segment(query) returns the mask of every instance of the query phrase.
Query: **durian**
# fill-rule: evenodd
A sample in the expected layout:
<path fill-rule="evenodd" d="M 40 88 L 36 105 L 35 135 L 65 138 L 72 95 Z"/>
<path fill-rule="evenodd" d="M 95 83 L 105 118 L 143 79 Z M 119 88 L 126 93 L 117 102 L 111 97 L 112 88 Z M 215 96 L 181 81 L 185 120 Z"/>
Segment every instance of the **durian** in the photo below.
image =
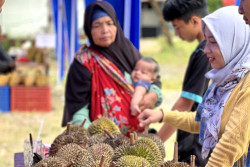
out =
<path fill-rule="evenodd" d="M 10 79 L 10 75 L 11 77 L 10 73 L 8 74 L 1 74 L 0 77 L 0 86 L 3 86 L 8 84 Z"/>
<path fill-rule="evenodd" d="M 87 150 L 76 144 L 72 143 L 65 145 L 59 149 L 55 156 L 57 156 L 69 162 L 73 162 L 72 166 L 70 167 L 92 167 L 94 160 L 92 156 Z"/>
<path fill-rule="evenodd" d="M 138 133 L 139 138 L 142 137 L 144 137 L 149 138 L 155 142 L 159 149 L 162 155 L 162 159 L 164 159 L 166 155 L 165 152 L 165 147 L 163 142 L 162 141 L 157 135 L 153 134 L 142 133 Z"/>
<path fill-rule="evenodd" d="M 172 161 L 168 161 L 163 163 L 161 166 L 162 167 L 190 167 L 190 165 L 188 163 L 184 162 L 178 162 L 178 144 L 179 143 L 175 142 L 174 149 L 174 157 Z M 191 166 L 193 167 L 195 167 L 195 156 L 191 156 L 190 163 L 191 161 Z"/>
<path fill-rule="evenodd" d="M 153 152 L 151 148 L 144 144 L 136 144 L 134 139 L 134 135 L 132 132 L 130 135 L 130 141 L 131 139 L 130 145 L 124 145 L 116 148 L 115 151 L 113 158 L 113 161 L 117 162 L 116 161 L 123 156 L 128 155 L 132 155 L 145 158 L 151 165 L 153 167 L 159 167 L 162 163 L 158 161 L 158 159 L 161 159 L 161 155 L 160 157 L 156 157 L 157 155 Z M 157 161 L 154 160 L 156 160 L 157 158 Z"/>
<path fill-rule="evenodd" d="M 68 165 L 66 164 L 70 164 L 68 162 L 58 157 L 54 157 L 52 156 L 47 158 L 46 158 L 40 161 L 36 164 L 35 163 L 34 167 L 64 167 Z"/>
<path fill-rule="evenodd" d="M 52 143 L 50 148 L 49 153 L 50 156 L 54 156 L 61 147 L 65 145 L 70 143 L 74 143 L 75 142 L 74 137 L 67 132 L 66 134 L 61 134 L 54 139 L 53 143 Z M 71 125 L 67 124 L 67 131 L 69 130 L 69 126 Z"/>
<path fill-rule="evenodd" d="M 92 122 L 88 128 L 88 133 L 89 131 L 90 135 L 99 134 L 105 134 L 104 129 L 108 130 L 111 134 L 119 134 L 121 133 L 119 128 L 118 127 L 114 122 L 107 118 L 101 117 L 103 118 L 100 118 Z"/>
<path fill-rule="evenodd" d="M 104 130 L 105 132 L 108 136 L 103 142 L 110 145 L 113 149 L 114 149 L 119 146 L 127 144 L 129 144 L 129 138 L 125 136 L 122 134 L 116 134 L 112 135 L 110 132 L 105 129 Z"/>
<path fill-rule="evenodd" d="M 88 152 L 90 152 L 92 155 L 95 161 L 96 161 L 100 162 L 103 155 L 104 156 L 105 156 L 106 161 L 108 164 L 111 163 L 113 155 L 114 155 L 114 151 L 112 147 L 110 145 L 103 143 L 99 143 L 101 144 L 96 144 L 92 146 L 87 148 Z"/>
<path fill-rule="evenodd" d="M 87 145 L 89 147 L 90 147 L 95 144 L 103 143 L 107 137 L 105 134 L 94 134 L 96 135 L 92 135 L 89 139 Z"/>
<path fill-rule="evenodd" d="M 128 156 L 124 156 L 120 158 L 114 163 L 114 167 L 151 167 L 150 163 L 144 158 L 136 156 L 130 155 L 126 155 Z"/>

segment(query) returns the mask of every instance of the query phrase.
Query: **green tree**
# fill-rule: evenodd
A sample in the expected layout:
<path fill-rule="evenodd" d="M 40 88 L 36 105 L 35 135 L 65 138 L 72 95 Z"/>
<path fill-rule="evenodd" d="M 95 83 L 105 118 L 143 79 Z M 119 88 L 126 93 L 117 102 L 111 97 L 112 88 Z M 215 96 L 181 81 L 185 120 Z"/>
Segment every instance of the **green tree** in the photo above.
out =
<path fill-rule="evenodd" d="M 207 0 L 208 5 L 208 9 L 210 13 L 211 13 L 221 7 L 222 7 L 222 0 Z"/>

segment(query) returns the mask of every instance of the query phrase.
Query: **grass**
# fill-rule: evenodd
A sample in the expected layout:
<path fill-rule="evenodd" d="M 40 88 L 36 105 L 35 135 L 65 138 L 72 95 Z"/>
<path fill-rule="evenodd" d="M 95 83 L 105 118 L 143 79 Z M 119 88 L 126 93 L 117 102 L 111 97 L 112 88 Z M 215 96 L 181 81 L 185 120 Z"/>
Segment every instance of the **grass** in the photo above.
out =
<path fill-rule="evenodd" d="M 37 137 L 41 121 L 44 117 L 44 125 L 41 136 L 43 143 L 51 144 L 56 136 L 62 132 L 65 128 L 61 128 L 61 124 L 64 102 L 64 94 L 65 82 L 59 84 L 57 83 L 56 62 L 51 59 L 50 66 L 50 70 L 52 94 L 52 102 L 53 110 L 47 113 L 43 112 L 20 112 L 0 113 L 0 154 L 0 167 L 7 167 L 14 166 L 14 153 L 19 152 L 23 152 L 23 141 L 29 137 L 29 133 L 32 133 L 34 139 Z M 141 50 L 143 55 L 153 57 L 159 62 L 161 69 L 162 85 L 162 89 L 164 100 L 161 108 L 170 109 L 179 95 L 186 65 L 190 54 L 195 47 L 197 43 L 191 43 L 184 42 L 177 38 L 174 39 L 174 47 L 172 48 L 167 45 L 166 40 L 162 37 L 156 38 L 141 40 Z M 165 159 L 172 159 L 173 155 L 173 143 L 175 140 L 175 135 L 165 143 L 167 157 Z M 159 129 L 162 124 L 152 124 L 152 127 Z"/>

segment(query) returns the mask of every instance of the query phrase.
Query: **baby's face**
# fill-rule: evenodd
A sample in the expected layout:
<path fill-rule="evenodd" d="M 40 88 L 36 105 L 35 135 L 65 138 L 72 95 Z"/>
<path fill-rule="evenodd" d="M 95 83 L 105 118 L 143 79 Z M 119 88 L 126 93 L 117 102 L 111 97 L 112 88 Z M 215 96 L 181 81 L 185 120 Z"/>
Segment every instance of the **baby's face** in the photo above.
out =
<path fill-rule="evenodd" d="M 147 61 L 139 60 L 136 64 L 135 68 L 134 69 L 131 74 L 131 77 L 134 82 L 139 80 L 143 80 L 148 81 L 152 83 L 155 79 L 154 68 L 155 70 L 155 64 L 146 62 Z"/>

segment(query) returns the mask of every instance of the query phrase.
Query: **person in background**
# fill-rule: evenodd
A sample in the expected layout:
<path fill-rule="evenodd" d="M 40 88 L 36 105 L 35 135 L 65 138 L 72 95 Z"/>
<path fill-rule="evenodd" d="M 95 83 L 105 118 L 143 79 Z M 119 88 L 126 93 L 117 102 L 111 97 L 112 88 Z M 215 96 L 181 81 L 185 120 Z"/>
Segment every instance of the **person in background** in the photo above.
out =
<path fill-rule="evenodd" d="M 139 107 L 139 104 L 143 97 L 151 87 L 151 84 L 155 82 L 158 74 L 159 74 L 159 66 L 157 62 L 152 58 L 148 57 L 144 57 L 137 61 L 137 62 L 135 67 L 131 73 L 131 78 L 135 89 L 133 94 L 130 106 L 131 114 L 133 116 L 135 116 L 142 111 L 140 109 Z"/>
<path fill-rule="evenodd" d="M 163 111 L 145 110 L 138 117 L 142 126 L 146 126 L 150 123 L 162 120 L 180 129 L 193 133 L 199 133 L 199 139 L 202 144 L 202 157 L 207 157 L 212 150 L 212 152 L 206 167 L 229 167 L 236 166 L 235 162 L 245 155 L 245 166 L 250 167 L 250 149 L 249 145 L 250 139 L 250 114 L 249 110 L 250 106 L 250 78 L 249 74 L 250 68 L 250 30 L 249 26 L 245 24 L 242 18 L 238 13 L 238 8 L 235 6 L 229 6 L 217 10 L 203 19 L 202 25 L 204 34 L 207 41 L 204 51 L 213 69 L 206 73 L 206 77 L 212 80 L 212 82 L 205 94 L 202 102 L 198 107 L 196 112 Z"/>
<path fill-rule="evenodd" d="M 186 71 L 182 87 L 182 91 L 180 96 L 175 103 L 172 108 L 172 110 L 185 111 L 195 111 L 198 105 L 202 101 L 202 97 L 208 86 L 209 80 L 204 76 L 207 71 L 211 68 L 207 58 L 203 51 L 206 43 L 204 36 L 202 32 L 201 23 L 201 19 L 207 15 L 208 11 L 207 7 L 206 0 L 167 0 L 163 7 L 163 15 L 165 20 L 171 22 L 175 30 L 175 34 L 183 40 L 190 42 L 196 40 L 200 43 L 198 45 L 191 55 L 189 61 Z M 202 167 L 207 163 L 207 159 L 203 160 L 200 153 L 201 147 L 199 140 L 199 136 L 195 134 L 191 134 L 180 130 L 178 130 L 177 134 L 179 161 L 184 162 L 190 163 L 190 156 L 191 154 L 196 156 L 196 165 Z M 158 136 L 165 142 L 177 129 L 166 123 L 165 123 L 161 128 L 158 134 Z"/>
<path fill-rule="evenodd" d="M 2 7 L 5 1 L 6 0 L 0 0 L 0 14 L 2 11 Z"/>
<path fill-rule="evenodd" d="M 243 19 L 244 19 L 246 24 L 250 25 L 250 0 L 241 0 L 240 3 L 239 8 L 238 10 L 241 15 L 243 15 Z"/>
<path fill-rule="evenodd" d="M 1 44 L 0 45 L 0 74 L 6 73 L 10 72 L 15 69 L 15 62 L 5 51 Z M 0 27 L 0 40 L 1 40 L 2 40 L 2 36 L 1 25 Z M 1 41 L 0 42 L 3 42 Z"/>
<path fill-rule="evenodd" d="M 65 105 L 62 125 L 65 126 L 69 122 L 73 124 L 81 124 L 86 117 L 85 129 L 89 126 L 91 122 L 103 116 L 105 116 L 116 123 L 120 129 L 122 133 L 128 133 L 131 131 L 138 130 L 139 126 L 139 123 L 136 116 L 131 116 L 130 111 L 131 94 L 133 93 L 134 89 L 132 85 L 125 76 L 130 75 L 136 64 L 136 63 L 142 56 L 129 40 L 125 38 L 124 34 L 119 24 L 114 8 L 107 1 L 95 1 L 86 8 L 84 23 L 84 29 L 91 46 L 83 45 L 80 50 L 76 55 L 74 60 L 70 67 L 67 78 L 65 97 Z M 140 109 L 142 110 L 146 108 L 154 108 L 157 100 L 162 98 L 160 89 L 161 85 L 160 80 L 159 74 L 148 92 L 143 98 L 139 105 Z"/>

